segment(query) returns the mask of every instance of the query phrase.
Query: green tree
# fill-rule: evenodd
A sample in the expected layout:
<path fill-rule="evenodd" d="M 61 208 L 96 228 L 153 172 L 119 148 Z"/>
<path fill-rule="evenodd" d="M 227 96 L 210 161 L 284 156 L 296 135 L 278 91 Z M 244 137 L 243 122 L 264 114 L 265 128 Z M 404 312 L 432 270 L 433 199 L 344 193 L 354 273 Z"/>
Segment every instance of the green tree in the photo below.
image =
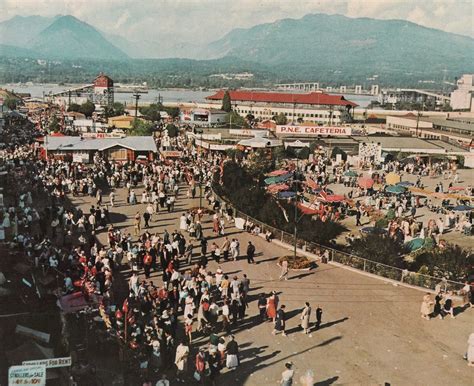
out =
<path fill-rule="evenodd" d="M 155 104 L 151 104 L 148 106 L 141 107 L 139 110 L 142 115 L 147 119 L 151 121 L 156 122 L 160 121 L 161 117 L 160 115 L 160 111 L 163 110 L 163 106 L 160 104 L 153 103 Z"/>
<path fill-rule="evenodd" d="M 224 94 L 222 102 L 222 106 L 221 108 L 223 111 L 230 112 L 232 111 L 232 107 L 230 94 L 228 90 L 226 90 Z"/>
<path fill-rule="evenodd" d="M 91 101 L 87 101 L 81 105 L 80 112 L 84 114 L 87 117 L 91 117 L 93 113 L 95 110 L 95 106 Z"/>
<path fill-rule="evenodd" d="M 79 104 L 75 103 L 71 103 L 68 108 L 67 111 L 70 112 L 80 112 L 81 110 L 81 106 Z"/>
<path fill-rule="evenodd" d="M 19 103 L 19 99 L 11 96 L 10 95 L 6 97 L 4 101 L 4 105 L 10 110 L 15 110 L 17 107 Z"/>
<path fill-rule="evenodd" d="M 422 267 L 425 267 L 427 274 L 437 277 L 444 277 L 448 279 L 461 282 L 465 281 L 467 276 L 473 273 L 474 268 L 474 254 L 472 250 L 453 244 L 448 244 L 445 248 L 424 249 L 418 253 L 412 267 L 413 270 L 418 270 Z"/>
<path fill-rule="evenodd" d="M 279 115 L 275 115 L 272 117 L 272 121 L 273 119 L 277 125 L 286 125 L 287 123 L 287 117 L 282 113 L 277 114 Z"/>
<path fill-rule="evenodd" d="M 234 128 L 248 127 L 248 124 L 246 120 L 236 112 L 232 111 L 228 113 L 226 117 L 226 121 Z"/>
<path fill-rule="evenodd" d="M 130 130 L 131 135 L 138 136 L 149 136 L 153 134 L 153 124 L 149 122 L 146 122 L 140 119 L 138 119 L 133 121 L 131 132 Z"/>
<path fill-rule="evenodd" d="M 56 116 L 53 116 L 49 124 L 49 131 L 52 132 L 59 132 L 60 128 L 60 125 L 58 120 Z"/>
<path fill-rule="evenodd" d="M 123 114 L 125 113 L 125 108 L 123 104 L 119 102 L 115 102 L 112 106 L 105 106 L 104 109 L 104 117 L 107 118 L 124 115 Z"/>
<path fill-rule="evenodd" d="M 253 123 L 251 122 L 255 121 L 255 116 L 253 114 L 249 113 L 248 113 L 245 118 L 249 123 Z"/>
<path fill-rule="evenodd" d="M 167 132 L 169 137 L 177 137 L 179 133 L 179 130 L 176 125 L 172 124 L 168 124 L 166 127 Z"/>

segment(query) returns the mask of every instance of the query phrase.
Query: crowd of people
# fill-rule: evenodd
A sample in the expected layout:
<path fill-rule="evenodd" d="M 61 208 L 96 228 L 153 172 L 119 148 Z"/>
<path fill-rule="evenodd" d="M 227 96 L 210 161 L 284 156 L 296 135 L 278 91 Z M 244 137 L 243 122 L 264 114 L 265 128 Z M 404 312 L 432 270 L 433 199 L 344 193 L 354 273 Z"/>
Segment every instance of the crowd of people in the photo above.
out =
<path fill-rule="evenodd" d="M 96 307 L 109 333 L 115 335 L 118 343 L 138 365 L 137 372 L 144 384 L 166 386 L 170 379 L 189 384 L 190 380 L 201 383 L 208 380 L 215 385 L 222 369 L 236 370 L 242 360 L 234 333 L 248 325 L 251 284 L 247 274 L 229 274 L 225 264 L 245 257 L 249 265 L 255 263 L 256 246 L 249 240 L 242 254 L 239 238 L 227 236 L 226 229 L 234 220 L 232 209 L 215 198 L 210 188 L 214 174 L 219 172 L 224 157 L 216 154 L 205 158 L 181 141 L 183 159 L 172 162 L 161 160 L 146 163 L 109 161 L 96 154 L 91 164 L 85 165 L 63 160 L 41 159 L 32 138 L 41 134 L 26 124 L 27 130 L 15 132 L 3 153 L 4 165 L 12 192 L 2 214 L 3 236 L 11 245 L 24 251 L 38 269 L 60 273 L 64 278 L 59 297 L 81 291 L 88 302 Z M 448 227 L 459 228 L 461 223 L 472 220 L 448 213 L 441 219 L 420 227 L 414 220 L 417 208 L 429 204 L 410 194 L 391 196 L 359 190 L 356 195 L 364 198 L 356 202 L 355 207 L 360 214 L 366 214 L 369 206 L 394 212 L 388 228 L 390 235 L 407 239 L 417 236 L 436 237 Z M 273 325 L 272 334 L 287 335 L 286 306 L 280 303 L 277 291 L 267 294 L 261 293 L 256 300 L 260 322 L 270 321 Z M 452 293 L 439 291 L 434 301 L 426 294 L 421 310 L 422 317 L 453 315 Z M 313 313 L 310 303 L 306 302 L 300 315 L 302 334 L 309 334 L 321 327 L 323 311 L 319 304 Z M 112 217 L 120 206 L 137 206 L 133 221 L 133 234 L 115 226 Z M 322 186 L 329 183 L 328 160 L 321 157 L 318 162 L 308 163 L 304 172 Z M 198 185 L 213 212 L 199 207 L 176 211 L 182 197 L 195 198 Z M 154 233 L 152 228 L 168 213 L 180 213 L 178 228 Z M 94 203 L 86 210 L 69 205 L 68 194 L 73 197 L 88 196 Z M 280 384 L 292 385 L 294 373 L 293 363 L 287 362 Z M 349 206 L 341 205 L 325 212 L 331 218 L 346 214 Z M 124 272 L 130 272 L 126 294 L 115 283 Z M 431 170 L 404 167 L 403 171 L 423 175 L 440 172 Z M 247 222 L 244 229 L 255 235 L 260 233 L 258 225 Z M 351 185 L 350 181 L 340 178 L 346 169 L 332 171 L 337 181 Z M 126 200 L 120 200 L 116 189 L 126 189 Z M 106 243 L 101 244 L 96 237 L 102 232 L 107 234 Z M 207 219 L 213 224 L 210 233 L 202 226 Z M 288 267 L 282 267 L 281 279 L 288 279 Z M 399 170 L 401 166 L 389 164 L 386 171 Z M 210 269 L 208 258 L 218 264 L 215 270 Z M 271 241 L 272 235 L 266 234 L 267 241 Z"/>

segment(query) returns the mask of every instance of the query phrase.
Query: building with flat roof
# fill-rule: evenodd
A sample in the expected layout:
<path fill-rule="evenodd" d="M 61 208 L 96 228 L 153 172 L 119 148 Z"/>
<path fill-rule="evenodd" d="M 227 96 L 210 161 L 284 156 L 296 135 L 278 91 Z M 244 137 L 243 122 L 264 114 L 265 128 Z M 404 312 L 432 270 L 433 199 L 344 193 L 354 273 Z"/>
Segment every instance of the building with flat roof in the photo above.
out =
<path fill-rule="evenodd" d="M 98 153 L 110 160 L 119 161 L 123 162 L 136 160 L 138 156 L 143 156 L 151 160 L 157 152 L 157 147 L 154 138 L 150 136 L 133 136 L 121 138 L 111 138 L 104 134 L 102 138 L 90 138 L 67 136 L 47 136 L 44 141 L 45 156 L 48 158 L 67 159 L 77 162 L 87 163 L 92 162 L 94 154 Z"/>
<path fill-rule="evenodd" d="M 441 140 L 467 149 L 472 147 L 474 136 L 474 121 L 468 118 L 432 117 L 427 117 L 410 113 L 403 116 L 388 116 L 386 124 L 388 129 L 394 130 L 405 135 L 411 135 L 420 138 L 435 140 Z"/>
<path fill-rule="evenodd" d="M 466 150 L 438 140 L 427 140 L 419 138 L 407 137 L 375 136 L 368 136 L 366 137 L 353 137 L 360 143 L 375 143 L 380 145 L 382 151 L 391 152 L 398 152 L 418 154 L 463 155 L 468 153 Z"/>
<path fill-rule="evenodd" d="M 218 125 L 226 123 L 227 112 L 219 109 L 214 109 L 196 108 L 194 109 L 181 109 L 180 115 L 180 119 L 182 122 L 191 123 L 200 126 L 204 126 L 209 127 L 214 125 Z"/>
<path fill-rule="evenodd" d="M 239 90 L 229 92 L 233 110 L 243 116 L 250 114 L 254 115 L 256 118 L 269 119 L 276 115 L 281 114 L 285 115 L 289 121 L 300 121 L 321 124 L 338 125 L 344 122 L 351 121 L 353 110 L 358 105 L 355 103 L 346 99 L 341 95 L 331 95 L 320 92 L 300 93 L 245 91 Z M 216 93 L 206 98 L 212 106 L 221 106 L 225 91 L 221 90 Z"/>

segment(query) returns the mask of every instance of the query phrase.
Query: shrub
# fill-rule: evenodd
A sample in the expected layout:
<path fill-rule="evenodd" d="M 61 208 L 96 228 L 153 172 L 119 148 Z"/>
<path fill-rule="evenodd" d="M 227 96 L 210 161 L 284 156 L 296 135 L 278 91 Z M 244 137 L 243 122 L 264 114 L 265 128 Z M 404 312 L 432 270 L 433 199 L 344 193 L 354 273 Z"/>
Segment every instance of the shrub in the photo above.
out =
<path fill-rule="evenodd" d="M 402 268 L 404 267 L 403 254 L 407 252 L 406 247 L 398 241 L 388 236 L 373 233 L 366 235 L 359 239 L 356 239 L 351 245 L 351 252 L 361 257 L 384 264 Z"/>

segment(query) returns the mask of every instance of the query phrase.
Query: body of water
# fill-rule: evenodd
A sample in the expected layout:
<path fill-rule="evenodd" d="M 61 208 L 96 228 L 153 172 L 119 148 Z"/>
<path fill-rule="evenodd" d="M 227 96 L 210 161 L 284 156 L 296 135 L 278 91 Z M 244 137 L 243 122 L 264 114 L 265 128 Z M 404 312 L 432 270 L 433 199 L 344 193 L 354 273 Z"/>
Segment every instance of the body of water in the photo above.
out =
<path fill-rule="evenodd" d="M 166 89 L 162 90 L 154 89 L 149 89 L 147 94 L 141 94 L 140 103 L 150 103 L 157 102 L 160 97 L 164 103 L 169 102 L 179 103 L 196 102 L 206 102 L 205 97 L 214 94 L 213 90 L 204 91 L 198 90 L 174 89 Z M 0 85 L 1 88 L 20 93 L 29 93 L 32 97 L 41 98 L 45 95 L 64 91 L 82 86 L 77 84 L 57 85 L 59 84 L 7 84 L 5 85 Z M 344 95 L 345 98 L 358 104 L 360 108 L 365 108 L 376 97 L 368 95 Z M 131 93 L 115 93 L 114 98 L 115 101 L 125 103 L 128 105 L 134 103 L 134 99 Z"/>

